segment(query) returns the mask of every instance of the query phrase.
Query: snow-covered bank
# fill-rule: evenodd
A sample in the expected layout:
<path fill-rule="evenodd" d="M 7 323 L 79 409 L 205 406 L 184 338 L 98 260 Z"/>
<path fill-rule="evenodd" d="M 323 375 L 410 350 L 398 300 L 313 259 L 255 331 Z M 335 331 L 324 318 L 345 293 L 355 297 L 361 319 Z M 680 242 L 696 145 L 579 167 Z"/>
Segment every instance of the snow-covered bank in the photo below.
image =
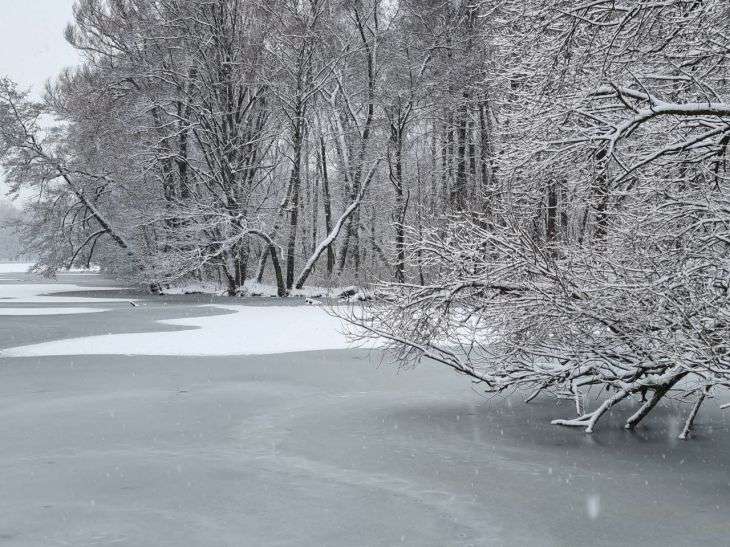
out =
<path fill-rule="evenodd" d="M 290 296 L 296 298 L 314 299 L 321 298 L 336 300 L 346 300 L 352 302 L 366 300 L 371 296 L 368 289 L 355 286 L 331 287 L 306 286 L 300 289 L 294 289 L 290 290 Z M 227 289 L 218 283 L 208 282 L 187 281 L 183 283 L 163 286 L 160 294 L 167 295 L 207 294 L 219 296 L 227 295 Z M 272 285 L 257 282 L 253 280 L 247 280 L 239 296 L 262 297 L 277 297 L 277 288 Z"/>
<path fill-rule="evenodd" d="M 60 270 L 56 272 L 56 276 L 71 275 L 97 275 L 101 273 L 100 267 L 92 265 L 90 268 L 76 268 L 66 269 Z"/>
<path fill-rule="evenodd" d="M 194 328 L 190 330 L 103 335 L 68 339 L 12 348 L 3 351 L 3 355 L 9 357 L 21 357 L 63 355 L 115 355 L 206 356 L 255 355 L 321 350 L 344 349 L 357 346 L 348 340 L 345 323 L 318 307 L 272 306 L 261 307 L 224 305 L 216 307 L 228 310 L 231 314 L 158 321 L 162 324 Z"/>

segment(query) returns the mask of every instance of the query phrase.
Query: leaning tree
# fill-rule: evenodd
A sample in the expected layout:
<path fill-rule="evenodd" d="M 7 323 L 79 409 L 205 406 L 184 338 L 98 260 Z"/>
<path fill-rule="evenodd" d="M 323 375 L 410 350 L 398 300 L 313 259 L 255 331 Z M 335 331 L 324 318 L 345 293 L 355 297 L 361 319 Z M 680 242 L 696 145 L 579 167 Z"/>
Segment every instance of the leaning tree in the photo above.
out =
<path fill-rule="evenodd" d="M 403 364 L 431 358 L 473 378 L 489 392 L 526 389 L 528 401 L 543 393 L 574 399 L 578 416 L 552 422 L 559 425 L 584 427 L 590 433 L 608 410 L 637 396 L 642 403 L 624 422 L 631 430 L 667 396 L 691 403 L 681 437 L 686 439 L 701 404 L 717 389 L 730 387 L 730 223 L 728 164 L 730 149 L 730 82 L 727 77 L 730 38 L 724 31 L 730 8 L 724 1 L 673 1 L 658 3 L 591 2 L 577 6 L 572 2 L 504 3 L 480 41 L 497 63 L 491 86 L 501 87 L 498 168 L 509 181 L 500 188 L 500 200 L 485 211 L 453 216 L 450 225 L 410 234 L 409 248 L 428 272 L 426 283 L 382 283 L 376 287 L 374 300 L 363 310 L 355 310 L 349 318 L 361 327 L 361 335 L 380 338 Z M 593 408 L 586 408 L 584 395 L 592 389 L 606 393 Z"/>

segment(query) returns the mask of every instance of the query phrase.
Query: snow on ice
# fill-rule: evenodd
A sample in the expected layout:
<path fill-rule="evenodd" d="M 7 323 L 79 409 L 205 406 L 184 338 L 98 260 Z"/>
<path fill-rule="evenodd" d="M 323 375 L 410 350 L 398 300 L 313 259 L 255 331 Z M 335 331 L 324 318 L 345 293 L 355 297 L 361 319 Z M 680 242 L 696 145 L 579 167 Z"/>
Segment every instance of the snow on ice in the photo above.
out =
<path fill-rule="evenodd" d="M 269 306 L 262 307 L 225 305 L 217 307 L 234 313 L 223 315 L 166 320 L 158 323 L 189 328 L 181 331 L 116 334 L 67 339 L 7 349 L 3 351 L 4 356 L 13 357 L 60 355 L 138 355 L 205 356 L 256 355 L 351 348 L 356 346 L 349 341 L 345 326 L 340 319 L 317 307 Z"/>

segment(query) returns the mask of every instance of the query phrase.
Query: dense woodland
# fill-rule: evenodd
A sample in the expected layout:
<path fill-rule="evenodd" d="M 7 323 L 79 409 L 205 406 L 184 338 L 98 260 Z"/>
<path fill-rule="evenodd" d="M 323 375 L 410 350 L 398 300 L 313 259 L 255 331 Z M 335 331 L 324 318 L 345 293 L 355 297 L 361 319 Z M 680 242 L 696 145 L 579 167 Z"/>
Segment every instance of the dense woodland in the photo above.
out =
<path fill-rule="evenodd" d="M 378 278 L 424 276 L 418 264 L 405 263 L 404 244 L 406 227 L 444 222 L 449 213 L 485 210 L 496 186 L 497 112 L 489 93 L 502 94 L 501 85 L 492 86 L 490 29 L 502 24 L 482 7 L 429 2 L 234 1 L 86 1 L 79 2 L 66 38 L 86 56 L 84 67 L 61 75 L 49 88 L 43 105 L 27 105 L 29 120 L 47 112 L 55 116 L 54 134 L 9 160 L 17 184 L 41 185 L 44 196 L 33 211 L 38 222 L 30 227 L 31 246 L 42 249 L 41 263 L 51 270 L 93 259 L 114 270 L 132 269 L 134 274 L 152 283 L 189 276 L 223 278 L 231 294 L 238 294 L 247 278 L 279 280 L 282 293 L 316 278 L 366 282 Z"/>
<path fill-rule="evenodd" d="M 371 285 L 374 298 L 354 319 L 408 364 L 427 356 L 470 376 L 489 392 L 527 387 L 531 394 L 574 398 L 579 418 L 558 421 L 590 430 L 609 408 L 636 395 L 644 402 L 625 424 L 634 428 L 666 395 L 691 403 L 683 436 L 687 435 L 699 405 L 730 377 L 730 4 L 725 0 L 79 0 L 65 36 L 84 56 L 84 65 L 58 76 L 38 103 L 6 79 L 0 86 L 0 155 L 15 190 L 31 187 L 37 196 L 23 216 L 24 239 L 46 271 L 94 262 L 155 289 L 180 280 L 220 281 L 230 295 L 242 294 L 248 279 L 276 284 L 280 297 L 303 285 Z M 584 394 L 591 389 L 604 389 L 608 395 L 594 410 L 584 409 Z"/>

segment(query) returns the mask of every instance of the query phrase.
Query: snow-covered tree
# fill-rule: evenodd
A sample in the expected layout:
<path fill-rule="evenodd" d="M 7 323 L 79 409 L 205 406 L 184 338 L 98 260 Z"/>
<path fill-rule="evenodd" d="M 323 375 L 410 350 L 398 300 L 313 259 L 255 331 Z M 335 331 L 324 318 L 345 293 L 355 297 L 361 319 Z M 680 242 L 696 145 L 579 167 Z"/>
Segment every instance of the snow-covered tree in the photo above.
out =
<path fill-rule="evenodd" d="M 676 1 L 633 5 L 610 2 L 574 3 L 506 3 L 493 15 L 503 32 L 490 28 L 483 41 L 496 63 L 494 87 L 502 90 L 496 134 L 502 151 L 496 166 L 509 185 L 483 214 L 454 216 L 450 224 L 411 234 L 411 257 L 426 265 L 428 283 L 385 283 L 378 286 L 376 302 L 352 318 L 372 335 L 385 338 L 401 363 L 431 358 L 475 379 L 489 392 L 526 388 L 530 398 L 542 392 L 575 398 L 578 416 L 553 422 L 593 430 L 601 415 L 617 404 L 638 394 L 643 403 L 625 422 L 632 429 L 669 393 L 694 403 L 682 435 L 686 437 L 699 407 L 715 386 L 730 386 L 730 282 L 727 156 L 730 151 L 730 85 L 728 74 L 728 35 L 722 31 L 729 9 L 726 3 Z M 595 409 L 584 409 L 583 394 L 589 389 L 607 390 Z"/>

